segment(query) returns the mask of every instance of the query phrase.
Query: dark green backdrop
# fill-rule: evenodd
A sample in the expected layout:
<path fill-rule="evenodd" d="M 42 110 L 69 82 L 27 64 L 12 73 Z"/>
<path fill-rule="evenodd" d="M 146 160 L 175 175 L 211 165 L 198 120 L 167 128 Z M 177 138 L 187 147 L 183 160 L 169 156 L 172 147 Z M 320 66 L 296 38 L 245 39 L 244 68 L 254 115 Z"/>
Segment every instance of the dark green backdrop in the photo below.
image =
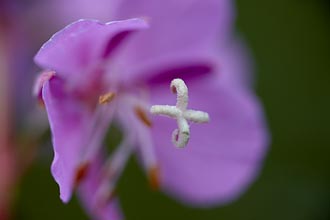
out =
<path fill-rule="evenodd" d="M 230 219 L 259 220 L 298 219 L 330 219 L 330 146 L 329 142 L 330 108 L 330 96 L 329 92 L 330 82 L 330 21 L 329 17 L 330 5 L 327 1 L 317 0 L 278 0 L 274 1 L 256 0 L 237 0 L 238 14 L 237 29 L 245 38 L 252 50 L 256 61 L 257 77 L 256 90 L 264 105 L 272 137 L 272 145 L 261 175 L 255 184 L 237 201 L 224 207 L 205 210 L 189 208 L 181 205 L 159 192 L 151 191 L 142 172 L 138 167 L 135 160 L 131 160 L 119 185 L 119 193 L 123 210 L 128 220 L 170 219 L 205 220 Z M 42 149 L 38 161 L 27 174 L 17 193 L 17 199 L 15 212 L 16 219 L 87 219 L 75 198 L 66 206 L 60 202 L 58 195 L 58 189 L 49 172 L 52 155 Z"/>

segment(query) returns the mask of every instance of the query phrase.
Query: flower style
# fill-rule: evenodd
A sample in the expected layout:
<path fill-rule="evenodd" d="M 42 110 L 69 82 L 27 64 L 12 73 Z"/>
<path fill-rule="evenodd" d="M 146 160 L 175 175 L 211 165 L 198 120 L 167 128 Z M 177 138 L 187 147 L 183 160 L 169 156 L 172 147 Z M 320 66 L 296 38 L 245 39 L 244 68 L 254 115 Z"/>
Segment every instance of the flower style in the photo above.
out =
<path fill-rule="evenodd" d="M 114 18 L 121 21 L 103 23 L 93 20 L 80 20 L 68 26 L 54 35 L 40 50 L 35 58 L 36 63 L 44 69 L 36 86 L 38 94 L 45 104 L 53 136 L 54 156 L 52 167 L 52 173 L 60 188 L 60 197 L 64 202 L 68 202 L 74 190 L 78 187 L 79 193 L 91 215 L 101 219 L 121 219 L 116 210 L 117 205 L 113 192 L 127 160 L 133 152 L 138 153 L 145 171 L 154 187 L 158 187 L 185 203 L 203 206 L 228 202 L 238 197 L 255 178 L 263 158 L 267 142 L 267 135 L 260 106 L 251 92 L 249 83 L 245 76 L 247 65 L 244 48 L 230 35 L 232 18 L 230 1 L 218 1 L 212 0 L 202 1 L 151 1 L 144 5 L 142 1 L 122 1 L 117 6 Z M 119 125 L 125 136 L 121 143 L 105 162 L 102 155 L 102 141 L 109 125 L 113 120 Z M 152 105 L 151 112 L 170 115 L 178 119 L 179 130 L 174 132 L 173 142 L 179 146 L 187 145 L 185 149 L 177 150 L 171 142 L 171 132 L 176 126 L 174 121 L 164 117 L 149 115 L 149 110 Z M 170 111 L 166 108 L 154 106 L 160 104 L 173 104 L 173 96 L 168 91 L 168 85 L 172 79 L 179 97 L 176 108 Z M 178 79 L 182 79 L 189 89 L 189 107 L 206 112 L 186 110 L 188 100 L 182 100 L 185 88 L 182 83 L 178 85 Z M 211 117 L 210 123 L 189 126 L 186 119 L 196 122 L 205 122 L 208 117 L 206 111 Z"/>

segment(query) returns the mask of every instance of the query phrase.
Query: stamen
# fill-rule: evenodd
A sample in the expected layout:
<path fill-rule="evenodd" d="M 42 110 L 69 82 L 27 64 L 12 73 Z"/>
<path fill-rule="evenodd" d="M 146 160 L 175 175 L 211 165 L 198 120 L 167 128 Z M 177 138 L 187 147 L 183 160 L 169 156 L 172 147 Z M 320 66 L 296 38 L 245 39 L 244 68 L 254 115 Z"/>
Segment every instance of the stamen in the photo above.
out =
<path fill-rule="evenodd" d="M 132 143 L 132 137 L 128 135 L 122 142 L 115 151 L 106 162 L 102 171 L 102 179 L 99 187 L 96 193 L 96 197 L 99 205 L 106 205 L 114 197 L 116 189 L 115 188 L 118 180 L 127 161 L 133 150 Z"/>
<path fill-rule="evenodd" d="M 44 70 L 46 71 L 41 72 L 35 81 L 33 90 L 33 94 L 36 98 L 37 96 L 39 106 L 44 108 L 45 106 L 42 96 L 42 91 L 43 85 L 53 77 L 57 74 L 56 73 L 55 71 L 48 70 Z"/>
<path fill-rule="evenodd" d="M 79 185 L 81 182 L 86 176 L 88 172 L 89 166 L 90 164 L 87 162 L 83 163 L 77 168 L 77 169 L 74 181 L 74 185 L 75 187 Z"/>
<path fill-rule="evenodd" d="M 121 111 L 117 113 L 119 118 L 123 123 L 122 125 L 125 132 L 134 136 L 135 142 L 134 143 L 139 146 L 139 152 L 141 156 L 143 166 L 149 178 L 150 186 L 157 190 L 160 181 L 159 178 L 159 168 L 156 156 L 152 137 L 151 136 L 150 128 L 144 125 L 144 123 L 140 123 L 137 119 L 138 118 L 141 120 L 141 117 L 136 117 L 138 115 L 133 110 L 137 107 L 141 109 L 144 115 L 147 113 L 143 107 L 148 105 L 142 100 L 131 96 L 122 97 L 125 103 L 129 103 L 127 107 L 126 111 Z M 133 129 L 131 129 L 131 124 L 134 123 L 136 127 Z"/>
<path fill-rule="evenodd" d="M 109 92 L 105 94 L 100 96 L 99 99 L 99 104 L 106 104 L 111 102 L 115 97 L 115 93 L 111 92 Z"/>
<path fill-rule="evenodd" d="M 151 121 L 144 110 L 139 106 L 136 106 L 134 109 L 136 115 L 141 121 L 142 122 L 148 127 L 151 127 L 152 126 L 152 122 Z"/>
<path fill-rule="evenodd" d="M 171 83 L 170 88 L 172 92 L 177 94 L 177 99 L 176 106 L 162 105 L 155 105 L 151 107 L 150 112 L 156 115 L 162 115 L 177 119 L 178 129 L 173 130 L 172 137 L 172 142 L 179 148 L 184 148 L 187 144 L 190 138 L 190 134 L 189 125 L 187 121 L 191 121 L 197 123 L 204 123 L 209 121 L 209 117 L 208 113 L 201 111 L 191 110 L 187 110 L 188 100 L 188 89 L 186 85 L 182 79 L 174 79 Z"/>
<path fill-rule="evenodd" d="M 83 153 L 82 151 L 82 161 L 88 161 L 95 157 L 99 152 L 99 151 L 102 146 L 102 138 L 105 134 L 110 123 L 111 122 L 114 115 L 114 111 L 115 111 L 114 105 L 117 100 L 113 100 L 113 103 L 112 103 L 108 105 L 99 105 L 94 113 L 93 118 L 93 123 L 90 128 L 91 134 L 85 137 L 84 137 L 86 145 L 87 146 L 94 146 L 92 147 L 87 147 Z"/>
<path fill-rule="evenodd" d="M 160 176 L 159 178 L 160 171 L 158 166 L 154 166 L 150 168 L 149 173 L 149 183 L 152 189 L 154 190 L 158 190 L 160 187 Z"/>
<path fill-rule="evenodd" d="M 112 187 L 110 187 L 103 183 L 97 190 L 96 197 L 96 201 L 97 203 L 96 208 L 102 208 L 109 204 L 116 195 L 116 189 Z"/>
<path fill-rule="evenodd" d="M 45 104 L 42 98 L 38 98 L 38 101 L 37 102 L 39 107 L 42 107 L 40 108 L 45 109 Z"/>

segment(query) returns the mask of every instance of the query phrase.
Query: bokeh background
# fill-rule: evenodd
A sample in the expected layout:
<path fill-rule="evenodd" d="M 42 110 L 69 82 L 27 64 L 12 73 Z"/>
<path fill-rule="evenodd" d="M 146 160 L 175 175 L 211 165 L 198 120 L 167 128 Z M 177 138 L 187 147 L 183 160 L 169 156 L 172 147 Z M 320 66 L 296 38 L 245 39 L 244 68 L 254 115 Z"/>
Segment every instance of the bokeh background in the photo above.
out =
<path fill-rule="evenodd" d="M 154 191 L 148 187 L 147 180 L 137 164 L 135 158 L 131 159 L 119 183 L 118 192 L 123 210 L 128 220 L 169 219 L 212 220 L 222 219 L 267 220 L 289 219 L 294 220 L 325 220 L 330 219 L 330 115 L 330 3 L 325 0 L 278 0 L 274 1 L 254 0 L 237 0 L 237 32 L 242 35 L 250 48 L 255 60 L 256 90 L 264 106 L 272 139 L 271 147 L 260 176 L 244 195 L 234 202 L 225 206 L 208 209 L 196 209 L 184 206 L 160 192 Z M 52 158 L 50 146 L 46 146 L 38 151 L 37 160 L 24 175 L 23 180 L 17 187 L 13 209 L 15 219 L 88 219 L 75 197 L 68 205 L 63 205 L 58 196 L 58 188 L 49 171 Z"/>

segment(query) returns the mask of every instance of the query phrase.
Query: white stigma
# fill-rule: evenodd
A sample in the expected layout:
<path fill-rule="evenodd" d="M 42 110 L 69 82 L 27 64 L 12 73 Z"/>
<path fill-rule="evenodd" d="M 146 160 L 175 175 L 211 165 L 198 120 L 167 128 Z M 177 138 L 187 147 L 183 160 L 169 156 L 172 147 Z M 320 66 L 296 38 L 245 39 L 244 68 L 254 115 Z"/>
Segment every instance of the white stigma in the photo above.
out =
<path fill-rule="evenodd" d="M 191 121 L 197 123 L 204 123 L 209 121 L 209 117 L 208 113 L 200 111 L 192 110 L 187 110 L 188 100 L 188 89 L 185 83 L 182 79 L 174 79 L 171 83 L 170 88 L 172 92 L 177 94 L 177 99 L 176 106 L 162 105 L 155 105 L 151 107 L 150 112 L 156 115 L 163 115 L 168 116 L 177 120 L 178 128 L 173 131 L 172 136 L 172 142 L 179 148 L 184 148 L 187 144 L 189 140 L 190 136 L 190 131 L 188 121 Z"/>

